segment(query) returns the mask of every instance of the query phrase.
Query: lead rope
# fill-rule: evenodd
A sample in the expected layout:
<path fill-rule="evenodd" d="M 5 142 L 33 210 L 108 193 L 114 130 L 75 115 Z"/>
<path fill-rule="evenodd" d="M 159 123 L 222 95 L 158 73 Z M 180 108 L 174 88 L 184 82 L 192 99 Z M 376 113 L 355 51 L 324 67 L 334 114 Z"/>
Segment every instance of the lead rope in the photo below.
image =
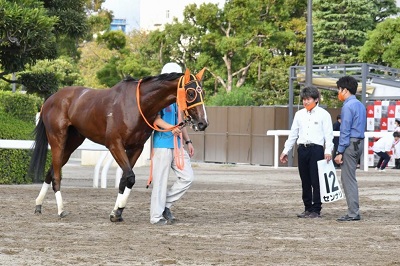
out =
<path fill-rule="evenodd" d="M 178 124 L 170 128 L 166 129 L 162 129 L 153 123 L 153 127 L 147 120 L 142 111 L 140 103 L 140 85 L 143 80 L 139 80 L 137 87 L 136 94 L 137 103 L 139 111 L 142 117 L 148 126 L 154 130 L 162 132 L 166 132 L 171 131 L 175 128 L 185 125 L 182 119 L 181 111 L 187 112 L 182 105 L 182 100 L 179 96 L 179 88 L 184 90 L 183 85 L 183 75 L 178 82 L 177 104 L 178 106 Z M 184 166 L 184 157 L 183 140 L 183 136 L 180 132 L 179 136 L 181 140 L 181 147 L 179 147 L 178 140 L 178 136 L 174 134 L 174 155 L 178 169 L 183 170 Z M 150 172 L 146 187 L 147 188 L 149 187 L 152 181 L 153 177 L 153 163 L 154 149 L 153 146 L 151 150 L 150 165 Z M 182 82 L 182 87 L 179 86 Z"/>
<path fill-rule="evenodd" d="M 177 135 L 174 135 L 174 156 L 176 164 L 176 167 L 177 165 L 178 169 L 183 170 L 184 168 L 184 156 L 183 139 L 183 135 L 181 131 L 179 134 L 179 136 L 181 140 L 181 145 L 179 148 L 178 137 Z M 178 124 L 182 122 L 182 117 L 180 109 L 178 105 Z"/>

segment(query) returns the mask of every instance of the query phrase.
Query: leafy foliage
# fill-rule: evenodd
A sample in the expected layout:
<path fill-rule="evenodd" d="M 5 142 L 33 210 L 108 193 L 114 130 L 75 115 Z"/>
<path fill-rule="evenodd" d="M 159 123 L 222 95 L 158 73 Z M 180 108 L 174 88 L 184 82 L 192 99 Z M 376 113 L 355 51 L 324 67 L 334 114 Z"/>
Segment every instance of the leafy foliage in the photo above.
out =
<path fill-rule="evenodd" d="M 22 73 L 20 76 L 20 82 L 26 86 L 27 93 L 40 95 L 38 96 L 46 98 L 52 94 L 58 91 L 59 85 L 59 81 L 54 73 L 46 72 L 39 72 L 35 73 Z"/>
<path fill-rule="evenodd" d="M 367 62 L 389 66 L 397 68 L 400 68 L 400 17 L 395 18 L 389 18 L 378 24 L 376 28 L 368 33 L 368 39 L 364 44 L 360 52 L 360 59 Z"/>
<path fill-rule="evenodd" d="M 315 27 L 314 36 L 314 64 L 334 64 L 355 63 L 359 62 L 358 54 L 360 50 L 367 38 L 367 31 L 373 30 L 378 22 L 398 13 L 399 9 L 396 6 L 395 0 L 368 0 L 350 1 L 334 0 L 330 1 L 318 0 L 313 1 L 314 13 L 314 23 Z"/>
<path fill-rule="evenodd" d="M 18 93 L 0 92 L 0 139 L 10 139 L 27 140 L 32 139 L 32 132 L 35 126 L 35 115 L 38 109 L 38 105 L 41 100 L 36 97 Z M 30 150 L 6 149 L 0 149 L 0 184 L 17 184 L 30 183 L 33 181 L 26 175 L 29 167 L 30 155 Z"/>
<path fill-rule="evenodd" d="M 210 97 L 207 97 L 206 104 L 206 105 L 211 106 L 248 106 L 255 105 L 255 98 L 254 96 L 252 87 L 249 87 L 243 86 L 229 93 L 225 91 Z"/>
<path fill-rule="evenodd" d="M 0 26 L 0 58 L 0 64 L 6 74 L 19 71 L 24 70 L 26 65 L 30 65 L 35 64 L 37 60 L 56 57 L 56 40 L 53 31 L 54 24 L 58 21 L 58 17 L 50 16 L 44 7 L 42 2 L 34 0 L 18 0 L 14 1 L 0 0 Z"/>
<path fill-rule="evenodd" d="M 42 99 L 36 96 L 31 95 L 27 95 L 19 93 L 4 92 L 0 92 L 0 110 L 12 116 L 25 122 L 31 123 L 33 126 L 35 123 L 36 113 L 39 111 L 42 104 Z"/>

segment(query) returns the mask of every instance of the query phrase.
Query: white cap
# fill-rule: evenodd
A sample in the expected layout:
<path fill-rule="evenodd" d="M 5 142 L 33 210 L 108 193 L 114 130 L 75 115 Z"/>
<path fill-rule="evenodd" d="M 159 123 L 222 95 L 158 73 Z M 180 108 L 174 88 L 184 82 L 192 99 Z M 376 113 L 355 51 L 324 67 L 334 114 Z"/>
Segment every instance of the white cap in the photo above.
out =
<path fill-rule="evenodd" d="M 171 62 L 166 64 L 165 64 L 163 68 L 162 69 L 161 74 L 171 73 L 174 72 L 178 73 L 182 73 L 182 68 L 176 63 Z"/>

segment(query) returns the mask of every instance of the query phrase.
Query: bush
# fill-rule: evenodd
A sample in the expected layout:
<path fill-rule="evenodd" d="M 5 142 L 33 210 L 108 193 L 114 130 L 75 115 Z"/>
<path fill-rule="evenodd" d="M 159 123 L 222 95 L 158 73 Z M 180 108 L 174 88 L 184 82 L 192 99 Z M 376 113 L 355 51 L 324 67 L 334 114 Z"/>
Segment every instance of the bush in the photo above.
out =
<path fill-rule="evenodd" d="M 35 127 L 35 120 L 36 114 L 41 103 L 41 99 L 35 96 L 18 93 L 4 92 L 0 91 L 0 139 L 32 140 L 33 138 L 32 133 Z M 31 183 L 32 181 L 27 175 L 31 154 L 31 150 L 9 149 L 0 149 L 0 184 L 22 184 Z"/>
<path fill-rule="evenodd" d="M 7 149 L 0 149 L 0 184 L 23 184 L 33 182 L 27 176 L 30 159 L 31 150 Z M 0 110 L 0 139 L 16 139 L 25 140 L 32 139 L 31 134 L 34 128 L 34 123 L 22 121 L 17 119 L 11 115 Z"/>
<path fill-rule="evenodd" d="M 32 123 L 34 126 L 35 122 L 36 114 L 39 111 L 42 104 L 42 99 L 36 96 L 19 93 L 16 93 L 0 91 L 0 110 L 2 110 L 6 113 L 11 115 L 14 117 L 23 121 Z"/>
<path fill-rule="evenodd" d="M 208 100 L 206 96 L 206 105 L 211 106 L 250 106 L 255 105 L 255 101 L 252 88 L 243 86 L 243 87 L 238 88 L 234 88 L 230 93 L 222 92 L 208 98 Z"/>

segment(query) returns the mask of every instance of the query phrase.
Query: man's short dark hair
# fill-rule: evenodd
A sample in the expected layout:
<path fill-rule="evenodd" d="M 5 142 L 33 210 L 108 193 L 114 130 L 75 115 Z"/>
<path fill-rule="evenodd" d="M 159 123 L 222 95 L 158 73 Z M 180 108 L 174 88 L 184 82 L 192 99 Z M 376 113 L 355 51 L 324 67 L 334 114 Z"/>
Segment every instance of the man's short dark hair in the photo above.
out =
<path fill-rule="evenodd" d="M 337 88 L 347 89 L 351 94 L 355 95 L 357 91 L 358 83 L 356 79 L 354 77 L 350 76 L 343 76 L 345 77 L 341 77 L 337 82 Z"/>
<path fill-rule="evenodd" d="M 301 91 L 300 95 L 301 99 L 305 99 L 310 97 L 314 99 L 315 100 L 319 100 L 320 94 L 317 88 L 312 86 L 308 87 L 304 87 Z"/>
<path fill-rule="evenodd" d="M 393 137 L 400 137 L 400 132 L 395 131 L 394 133 L 393 131 Z"/>

